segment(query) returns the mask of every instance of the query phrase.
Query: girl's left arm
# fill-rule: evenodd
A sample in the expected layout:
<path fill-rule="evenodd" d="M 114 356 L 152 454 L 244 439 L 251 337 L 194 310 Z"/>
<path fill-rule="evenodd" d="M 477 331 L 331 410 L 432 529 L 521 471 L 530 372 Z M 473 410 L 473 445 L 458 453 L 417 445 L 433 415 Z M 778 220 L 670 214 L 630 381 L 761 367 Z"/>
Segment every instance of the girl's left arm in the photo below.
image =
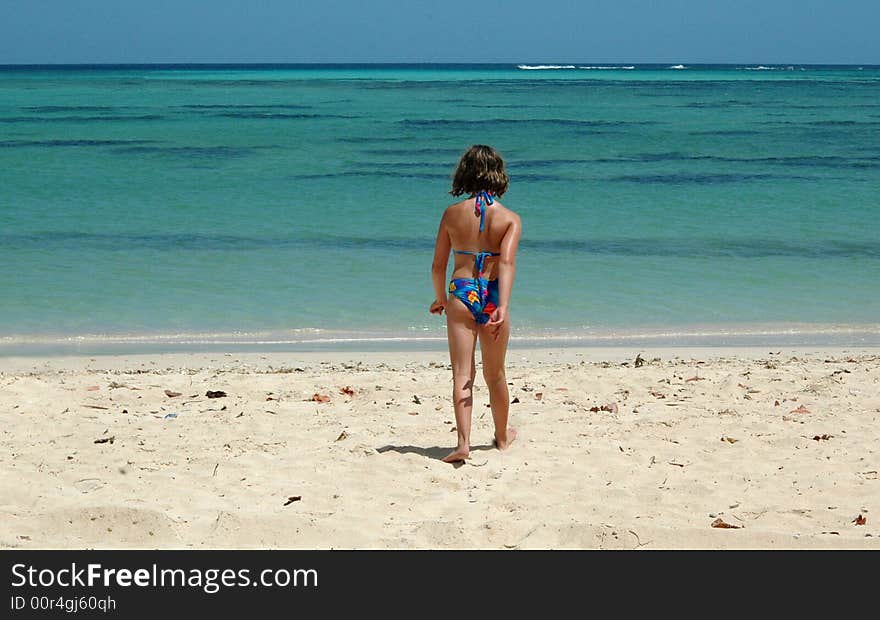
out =
<path fill-rule="evenodd" d="M 446 284 L 446 274 L 451 248 L 451 243 L 446 225 L 446 214 L 445 212 L 440 222 L 435 247 L 431 271 L 433 288 L 435 295 L 435 300 L 431 305 L 430 312 L 440 314 L 445 307 L 447 299 Z"/>

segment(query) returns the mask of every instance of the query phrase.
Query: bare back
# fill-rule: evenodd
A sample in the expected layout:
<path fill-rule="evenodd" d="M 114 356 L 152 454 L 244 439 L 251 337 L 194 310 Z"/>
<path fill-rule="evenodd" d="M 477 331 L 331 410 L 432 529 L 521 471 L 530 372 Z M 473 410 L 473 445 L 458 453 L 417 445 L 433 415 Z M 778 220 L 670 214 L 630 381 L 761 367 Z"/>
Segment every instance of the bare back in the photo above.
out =
<path fill-rule="evenodd" d="M 486 207 L 485 224 L 483 232 L 479 231 L 480 217 L 475 215 L 475 198 L 469 198 L 446 208 L 443 218 L 453 249 L 461 251 L 478 252 L 484 251 L 496 253 L 500 252 L 505 235 L 518 223 L 519 218 L 514 212 L 506 208 L 496 199 L 492 205 Z M 454 260 L 452 278 L 466 278 L 474 276 L 474 257 L 466 254 L 453 254 Z M 497 257 L 486 257 L 483 270 L 485 277 L 491 280 L 497 278 Z"/>

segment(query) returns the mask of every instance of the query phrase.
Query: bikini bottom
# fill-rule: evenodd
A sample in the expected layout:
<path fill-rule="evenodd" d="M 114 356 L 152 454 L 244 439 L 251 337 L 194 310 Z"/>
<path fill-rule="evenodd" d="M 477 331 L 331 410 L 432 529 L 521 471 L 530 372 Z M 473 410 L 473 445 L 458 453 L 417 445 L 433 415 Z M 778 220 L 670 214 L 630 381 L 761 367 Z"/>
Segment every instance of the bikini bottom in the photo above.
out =
<path fill-rule="evenodd" d="M 497 307 L 499 296 L 497 279 L 491 280 L 484 278 L 458 278 L 450 281 L 449 292 L 463 302 L 473 315 L 477 324 L 486 324 Z"/>

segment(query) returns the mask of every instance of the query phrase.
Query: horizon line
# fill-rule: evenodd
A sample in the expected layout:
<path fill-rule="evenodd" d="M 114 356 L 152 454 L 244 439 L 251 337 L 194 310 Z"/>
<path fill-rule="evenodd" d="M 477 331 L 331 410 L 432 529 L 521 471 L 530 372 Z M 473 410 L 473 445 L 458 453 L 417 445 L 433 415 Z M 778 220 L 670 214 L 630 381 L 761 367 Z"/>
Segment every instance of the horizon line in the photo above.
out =
<path fill-rule="evenodd" d="M 275 61 L 221 61 L 199 62 L 176 61 L 170 62 L 46 62 L 12 63 L 0 62 L 0 67 L 119 67 L 129 66 L 133 67 L 156 66 L 202 66 L 490 66 L 551 65 L 556 66 L 573 65 L 589 65 L 595 66 L 610 65 L 664 66 L 671 64 L 678 64 L 694 66 L 732 66 L 745 65 L 822 67 L 827 66 L 861 66 L 880 67 L 880 63 L 836 62 L 771 62 L 767 61 L 717 62 L 694 62 L 685 60 L 640 62 L 641 61 L 587 61 L 504 61 L 482 62 L 454 62 L 434 61 L 412 62 L 384 61 L 356 62 L 329 61 L 307 62 Z"/>

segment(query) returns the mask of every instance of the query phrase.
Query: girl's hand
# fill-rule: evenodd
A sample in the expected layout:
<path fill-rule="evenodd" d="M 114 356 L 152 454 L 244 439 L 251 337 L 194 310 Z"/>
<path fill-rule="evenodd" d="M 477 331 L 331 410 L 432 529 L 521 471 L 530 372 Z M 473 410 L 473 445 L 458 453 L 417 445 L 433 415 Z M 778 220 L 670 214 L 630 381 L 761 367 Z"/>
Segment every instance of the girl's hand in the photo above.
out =
<path fill-rule="evenodd" d="M 431 304 L 429 310 L 430 314 L 435 314 L 442 315 L 446 305 L 445 300 L 441 302 L 441 301 L 434 300 Z"/>
<path fill-rule="evenodd" d="M 506 307 L 497 307 L 490 317 L 489 321 L 486 324 L 492 334 L 494 339 L 497 340 L 500 330 L 508 319 Z"/>

